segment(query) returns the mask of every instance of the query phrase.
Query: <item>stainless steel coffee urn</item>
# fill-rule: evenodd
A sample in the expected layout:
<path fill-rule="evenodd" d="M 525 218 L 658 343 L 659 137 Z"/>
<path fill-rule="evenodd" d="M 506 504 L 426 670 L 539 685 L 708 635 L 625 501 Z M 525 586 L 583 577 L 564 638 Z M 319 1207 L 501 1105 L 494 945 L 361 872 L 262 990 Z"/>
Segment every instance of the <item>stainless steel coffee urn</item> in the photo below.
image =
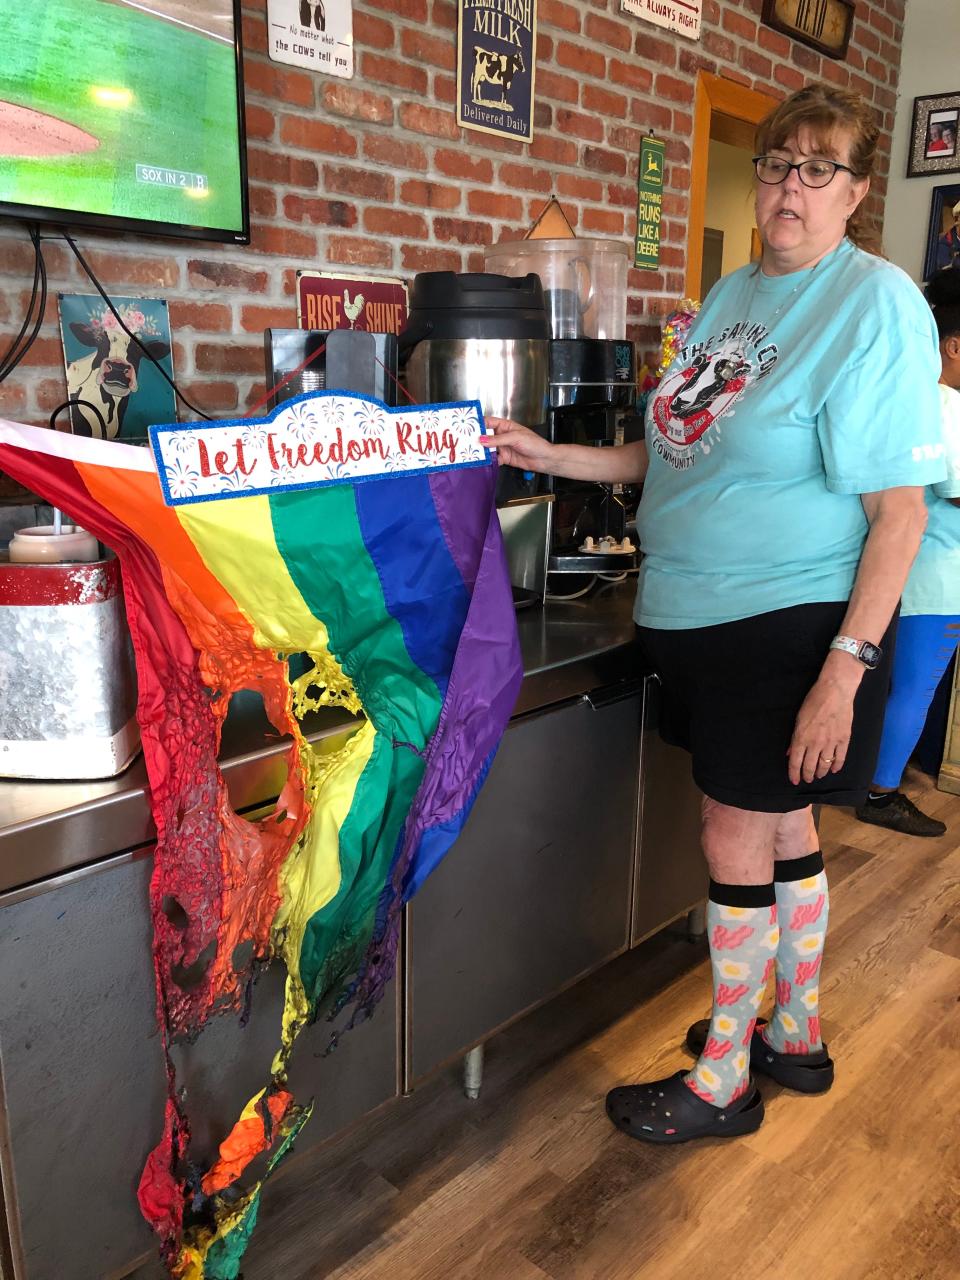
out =
<path fill-rule="evenodd" d="M 478 400 L 485 415 L 510 418 L 545 434 L 548 403 L 549 330 L 540 278 L 534 274 L 516 278 L 482 273 L 427 272 L 414 277 L 408 321 L 399 337 L 401 366 L 405 364 L 407 390 L 419 404 Z M 501 468 L 497 493 L 498 505 L 536 493 L 542 487 L 537 477 L 508 468 Z"/>

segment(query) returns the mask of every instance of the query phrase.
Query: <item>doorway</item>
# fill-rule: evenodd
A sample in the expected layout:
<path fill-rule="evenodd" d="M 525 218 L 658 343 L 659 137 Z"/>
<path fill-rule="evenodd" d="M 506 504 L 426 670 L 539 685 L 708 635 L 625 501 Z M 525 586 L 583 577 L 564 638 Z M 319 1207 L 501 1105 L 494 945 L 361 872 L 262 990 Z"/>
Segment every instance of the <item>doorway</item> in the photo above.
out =
<path fill-rule="evenodd" d="M 685 287 L 687 297 L 701 300 L 718 277 L 750 261 L 760 250 L 754 222 L 751 161 L 755 127 L 777 104 L 777 99 L 703 71 L 699 73 L 696 87 L 687 263 Z"/>

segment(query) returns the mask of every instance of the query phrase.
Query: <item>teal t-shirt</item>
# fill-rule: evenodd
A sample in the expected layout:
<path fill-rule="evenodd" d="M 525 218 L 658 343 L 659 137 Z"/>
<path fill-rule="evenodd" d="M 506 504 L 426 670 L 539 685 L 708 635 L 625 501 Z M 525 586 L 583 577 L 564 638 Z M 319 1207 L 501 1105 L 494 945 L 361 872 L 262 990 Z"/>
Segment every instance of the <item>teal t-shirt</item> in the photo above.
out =
<path fill-rule="evenodd" d="M 943 438 L 948 474 L 946 480 L 925 489 L 928 522 L 921 546 L 904 590 L 901 615 L 939 615 L 960 616 L 960 509 L 947 500 L 960 497 L 960 392 L 940 384 Z"/>
<path fill-rule="evenodd" d="M 750 265 L 721 280 L 710 292 L 681 349 L 648 402 L 645 431 L 650 464 L 636 520 L 643 561 L 634 618 L 642 625 L 657 628 L 692 628 L 731 621 L 798 604 L 849 599 L 869 525 L 859 495 L 898 486 L 924 486 L 945 480 L 938 394 L 940 362 L 933 316 L 918 289 L 901 270 L 845 241 L 813 269 L 769 278 Z"/>

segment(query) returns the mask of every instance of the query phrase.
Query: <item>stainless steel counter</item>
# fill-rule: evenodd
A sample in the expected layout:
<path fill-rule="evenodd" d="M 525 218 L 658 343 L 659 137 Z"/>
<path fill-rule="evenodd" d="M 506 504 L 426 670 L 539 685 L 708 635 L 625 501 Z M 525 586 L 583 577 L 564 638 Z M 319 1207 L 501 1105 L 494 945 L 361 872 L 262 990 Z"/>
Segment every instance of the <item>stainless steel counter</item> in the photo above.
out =
<path fill-rule="evenodd" d="M 398 966 L 377 1015 L 348 1035 L 333 1058 L 325 1057 L 330 1028 L 322 1020 L 304 1030 L 290 1071 L 296 1097 L 319 1099 L 317 1114 L 296 1145 L 302 1154 L 377 1107 L 397 1104 L 418 1081 L 694 905 L 705 893 L 706 875 L 697 840 L 699 801 L 684 754 L 662 746 L 656 734 L 657 680 L 643 671 L 632 619 L 633 585 L 625 582 L 591 598 L 522 611 L 517 619 L 526 674 L 514 717 L 458 846 L 407 907 Z M 155 1247 L 133 1194 L 144 1160 L 156 1141 L 168 1085 L 157 1043 L 148 891 L 153 834 L 141 760 L 120 778 L 94 784 L 0 783 L 0 1184 L 0 1277 L 13 1280 L 100 1280 L 128 1275 Z M 204 1166 L 256 1088 L 275 1050 L 284 1000 L 284 969 L 274 964 L 258 978 L 246 1025 L 235 1018 L 214 1018 L 196 1042 L 173 1046 L 191 1118 L 194 1156 Z M 283 780 L 282 742 L 270 729 L 254 694 L 241 693 L 225 726 L 221 763 L 237 809 L 273 801 Z M 331 712 L 306 726 L 314 740 L 345 724 L 346 716 Z M 96 1196 L 77 1174 L 76 1152 L 97 1175 Z M 110 1098 L 110 1124 L 103 1124 L 103 1098 Z"/>
<path fill-rule="evenodd" d="M 32 885 L 110 856 L 149 845 L 156 837 L 146 793 L 146 770 L 140 756 L 120 777 L 97 782 L 70 783 L 0 781 L 0 893 Z M 612 584 L 586 599 L 521 610 L 517 616 L 525 676 L 515 714 L 527 713 L 574 697 L 605 684 L 642 673 L 631 614 L 635 588 L 632 580 L 622 584 Z M 264 803 L 278 795 L 285 773 L 282 757 L 286 741 L 274 732 L 253 698 L 240 694 L 225 721 L 220 762 L 234 806 L 239 812 Z M 312 715 L 305 726 L 309 740 L 318 740 L 342 727 L 351 718 L 338 709 Z"/>

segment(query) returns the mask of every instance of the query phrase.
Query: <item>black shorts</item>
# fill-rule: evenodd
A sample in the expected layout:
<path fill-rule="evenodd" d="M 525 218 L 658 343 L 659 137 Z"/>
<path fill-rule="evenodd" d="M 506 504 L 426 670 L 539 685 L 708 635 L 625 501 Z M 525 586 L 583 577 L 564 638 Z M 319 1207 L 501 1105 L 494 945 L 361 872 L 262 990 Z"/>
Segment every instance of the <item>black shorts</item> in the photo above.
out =
<path fill-rule="evenodd" d="M 865 672 L 855 699 L 852 735 L 844 767 L 839 772 L 793 786 L 787 775 L 787 753 L 800 707 L 818 677 L 832 638 L 837 634 L 849 604 L 842 602 L 799 605 L 728 623 L 692 629 L 638 629 L 649 662 L 662 680 L 660 731 L 666 741 L 691 751 L 694 779 L 704 794 L 722 803 L 753 811 L 786 812 L 814 804 L 859 805 L 864 801 L 877 759 L 890 680 L 897 619 L 893 620 L 882 642 L 883 657 L 877 670 Z"/>

